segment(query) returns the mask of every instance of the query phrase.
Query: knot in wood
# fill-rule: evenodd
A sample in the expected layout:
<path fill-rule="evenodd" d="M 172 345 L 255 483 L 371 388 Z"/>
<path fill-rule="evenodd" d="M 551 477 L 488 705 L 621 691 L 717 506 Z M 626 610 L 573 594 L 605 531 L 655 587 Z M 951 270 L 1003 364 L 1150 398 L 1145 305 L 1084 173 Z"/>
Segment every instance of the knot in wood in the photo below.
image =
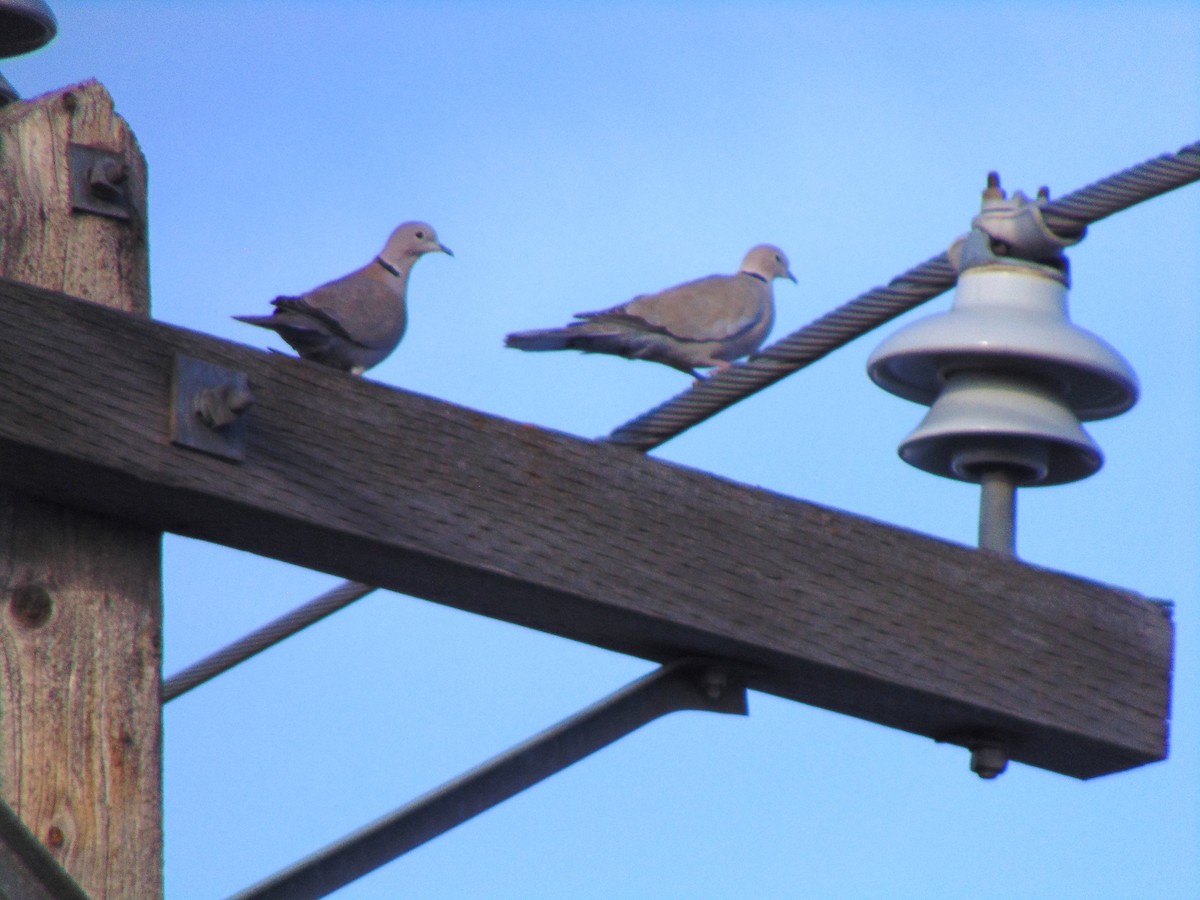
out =
<path fill-rule="evenodd" d="M 9 605 L 10 614 L 17 623 L 23 627 L 31 629 L 39 628 L 48 622 L 53 612 L 53 601 L 48 591 L 42 585 L 22 585 L 13 590 Z"/>

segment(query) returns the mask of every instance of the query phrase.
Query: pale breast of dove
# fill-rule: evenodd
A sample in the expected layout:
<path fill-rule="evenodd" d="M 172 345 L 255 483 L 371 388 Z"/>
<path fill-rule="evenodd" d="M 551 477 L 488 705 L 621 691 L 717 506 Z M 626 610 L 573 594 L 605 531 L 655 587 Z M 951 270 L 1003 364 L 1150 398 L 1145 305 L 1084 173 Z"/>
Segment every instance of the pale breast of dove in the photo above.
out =
<path fill-rule="evenodd" d="M 396 228 L 377 257 L 365 266 L 296 297 L 281 296 L 272 301 L 275 311 L 268 315 L 238 315 L 235 319 L 275 331 L 304 358 L 357 375 L 378 364 L 396 348 L 405 332 L 407 283 L 412 266 L 420 256 L 432 252 L 453 253 L 439 241 L 432 226 L 422 222 L 408 222 Z"/>
<path fill-rule="evenodd" d="M 696 376 L 697 367 L 724 367 L 759 348 L 773 325 L 774 311 L 772 283 L 777 277 L 796 281 L 783 250 L 765 243 L 749 250 L 737 274 L 708 276 L 652 294 L 640 295 L 627 302 L 605 310 L 575 314 L 578 321 L 563 327 L 511 333 L 506 338 L 506 346 L 529 351 L 572 349 L 655 361 Z"/>

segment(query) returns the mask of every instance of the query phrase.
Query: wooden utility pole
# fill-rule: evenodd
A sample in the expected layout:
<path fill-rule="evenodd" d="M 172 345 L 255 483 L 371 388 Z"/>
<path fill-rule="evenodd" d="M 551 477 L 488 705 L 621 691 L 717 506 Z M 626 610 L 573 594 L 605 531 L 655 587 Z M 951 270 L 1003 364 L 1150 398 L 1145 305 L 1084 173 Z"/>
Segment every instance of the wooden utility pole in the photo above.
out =
<path fill-rule="evenodd" d="M 154 898 L 162 896 L 161 763 L 161 610 L 160 533 L 137 525 L 0 489 L 0 792 L 5 800 L 91 898 Z M 143 316 L 149 315 L 145 161 L 127 124 L 114 113 L 112 99 L 101 85 L 90 82 L 0 109 L 0 275 Z M 43 415 L 54 418 L 58 408 L 49 404 Z M 23 375 L 34 381 L 42 374 L 32 370 Z"/>

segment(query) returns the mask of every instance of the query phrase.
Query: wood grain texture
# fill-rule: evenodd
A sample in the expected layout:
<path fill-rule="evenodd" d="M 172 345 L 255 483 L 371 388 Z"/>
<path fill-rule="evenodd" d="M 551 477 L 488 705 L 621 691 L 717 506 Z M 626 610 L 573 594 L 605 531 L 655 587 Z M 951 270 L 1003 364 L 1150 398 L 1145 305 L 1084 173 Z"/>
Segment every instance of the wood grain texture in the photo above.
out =
<path fill-rule="evenodd" d="M 0 896 L 9 900 L 89 900 L 84 893 L 37 838 L 32 835 L 9 805 L 0 800 Z"/>
<path fill-rule="evenodd" d="M 1165 757 L 1173 635 L 1168 609 L 1130 593 L 1016 562 L 648 458 L 631 451 L 515 423 L 322 368 L 14 285 L 0 283 L 0 477 L 14 486 L 141 524 L 221 543 L 657 661 L 688 655 L 731 659 L 744 669 L 751 687 L 936 738 L 966 733 L 999 735 L 1014 759 L 1083 778 L 1104 774 Z M 168 437 L 169 382 L 176 351 L 246 372 L 256 399 L 248 420 L 246 460 L 239 464 L 172 446 Z"/>
<path fill-rule="evenodd" d="M 92 81 L 0 108 L 0 245 L 0 272 L 4 277 L 57 290 L 115 308 L 149 316 L 149 270 L 147 241 L 145 160 L 129 127 L 114 111 L 113 100 L 102 86 Z M 71 212 L 69 143 L 82 144 L 118 153 L 128 165 L 128 191 L 133 201 L 132 219 L 128 224 L 99 216 Z"/>
<path fill-rule="evenodd" d="M 0 494 L 0 788 L 6 801 L 87 893 L 94 898 L 154 898 L 162 895 L 160 671 L 161 653 L 160 536 L 154 529 L 55 504 L 6 488 Z M 70 292 L 91 301 L 142 316 L 148 314 L 148 269 L 145 214 L 146 164 L 127 125 L 115 115 L 109 94 L 94 81 L 0 109 L 0 273 L 26 283 Z M 72 212 L 69 184 L 69 145 L 71 141 L 120 153 L 128 165 L 127 189 L 135 202 L 130 222 Z"/>

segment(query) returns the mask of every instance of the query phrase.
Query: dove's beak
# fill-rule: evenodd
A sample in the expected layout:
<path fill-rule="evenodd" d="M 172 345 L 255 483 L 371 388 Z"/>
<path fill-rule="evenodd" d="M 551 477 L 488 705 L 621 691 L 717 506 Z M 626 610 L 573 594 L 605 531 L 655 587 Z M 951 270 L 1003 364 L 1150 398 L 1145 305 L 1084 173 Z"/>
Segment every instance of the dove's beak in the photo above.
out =
<path fill-rule="evenodd" d="M 454 254 L 451 249 L 444 245 L 439 243 L 437 248 L 442 252 L 451 257 L 454 257 Z"/>
<path fill-rule="evenodd" d="M 786 270 L 786 277 L 794 283 L 799 284 L 796 277 L 790 270 Z"/>

